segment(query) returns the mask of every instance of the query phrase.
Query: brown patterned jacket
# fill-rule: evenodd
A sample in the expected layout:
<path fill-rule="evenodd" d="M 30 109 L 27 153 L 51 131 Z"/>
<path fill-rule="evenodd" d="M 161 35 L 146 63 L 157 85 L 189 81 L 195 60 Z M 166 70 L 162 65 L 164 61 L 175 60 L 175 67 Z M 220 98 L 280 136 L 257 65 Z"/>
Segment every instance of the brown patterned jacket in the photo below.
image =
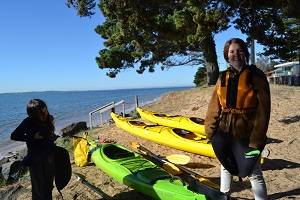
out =
<path fill-rule="evenodd" d="M 236 139 L 245 139 L 249 142 L 249 146 L 255 148 L 262 148 L 265 144 L 270 115 L 270 91 L 268 82 L 263 72 L 253 65 L 243 68 L 239 73 L 230 66 L 226 71 L 222 72 L 215 86 L 208 108 L 205 121 L 205 130 L 210 140 L 213 134 L 226 133 L 231 134 Z"/>

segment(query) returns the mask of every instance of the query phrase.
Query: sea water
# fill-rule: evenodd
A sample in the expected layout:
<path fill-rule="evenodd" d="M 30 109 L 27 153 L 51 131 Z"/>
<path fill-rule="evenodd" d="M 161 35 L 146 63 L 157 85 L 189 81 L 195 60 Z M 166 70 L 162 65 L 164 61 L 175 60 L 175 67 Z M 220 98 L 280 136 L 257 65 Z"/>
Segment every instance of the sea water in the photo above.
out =
<path fill-rule="evenodd" d="M 173 91 L 188 89 L 192 87 L 173 87 L 171 88 L 157 88 L 135 89 L 106 90 L 98 91 L 58 91 L 36 92 L 14 93 L 6 93 L 0 94 L 0 154 L 3 149 L 7 148 L 14 143 L 9 138 L 11 133 L 27 115 L 26 110 L 26 105 L 30 99 L 37 98 L 44 100 L 48 107 L 49 112 L 54 116 L 55 122 L 56 134 L 60 134 L 60 130 L 64 127 L 72 123 L 81 121 L 89 122 L 89 112 L 94 110 L 111 102 L 115 102 L 116 103 L 122 100 L 125 100 L 125 108 L 127 113 L 135 108 L 135 96 L 138 96 L 139 106 L 142 106 L 159 98 L 162 94 Z M 99 115 L 94 118 L 93 125 L 99 123 Z M 109 117 L 109 113 L 106 113 L 104 120 Z"/>

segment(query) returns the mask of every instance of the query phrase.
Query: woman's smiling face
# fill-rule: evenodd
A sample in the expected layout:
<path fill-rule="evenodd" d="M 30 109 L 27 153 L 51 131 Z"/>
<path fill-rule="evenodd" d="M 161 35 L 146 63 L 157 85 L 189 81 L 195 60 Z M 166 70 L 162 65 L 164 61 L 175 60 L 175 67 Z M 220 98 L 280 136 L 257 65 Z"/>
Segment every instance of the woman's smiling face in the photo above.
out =
<path fill-rule="evenodd" d="M 240 71 L 243 66 L 246 65 L 246 60 L 245 53 L 241 46 L 237 43 L 234 43 L 230 44 L 228 52 L 228 60 L 231 66 L 233 66 L 236 70 Z"/>

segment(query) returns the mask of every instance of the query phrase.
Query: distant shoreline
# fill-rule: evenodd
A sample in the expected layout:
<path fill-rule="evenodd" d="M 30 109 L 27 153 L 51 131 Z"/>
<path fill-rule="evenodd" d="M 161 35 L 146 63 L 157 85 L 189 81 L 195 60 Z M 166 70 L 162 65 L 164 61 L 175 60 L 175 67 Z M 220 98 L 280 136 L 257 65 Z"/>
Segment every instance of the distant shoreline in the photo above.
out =
<path fill-rule="evenodd" d="M 193 85 L 189 85 L 191 86 L 170 86 L 154 87 L 136 88 L 126 88 L 108 89 L 99 89 L 81 90 L 54 90 L 36 91 L 23 91 L 5 92 L 0 92 L 0 95 L 5 94 L 12 94 L 29 93 L 37 93 L 54 92 L 86 92 L 103 91 L 108 91 L 125 90 L 131 90 L 148 89 L 156 89 L 173 88 L 192 88 L 196 87 Z"/>

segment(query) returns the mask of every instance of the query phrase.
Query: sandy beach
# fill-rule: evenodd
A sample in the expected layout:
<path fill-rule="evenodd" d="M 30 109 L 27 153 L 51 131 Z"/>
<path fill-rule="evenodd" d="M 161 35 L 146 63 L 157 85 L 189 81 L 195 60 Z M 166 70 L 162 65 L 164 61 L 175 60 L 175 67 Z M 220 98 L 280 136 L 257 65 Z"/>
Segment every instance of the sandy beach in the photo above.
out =
<path fill-rule="evenodd" d="M 300 87 L 296 87 L 275 85 L 271 85 L 271 94 L 272 102 L 271 115 L 268 134 L 269 139 L 266 147 L 271 153 L 262 167 L 267 186 L 269 199 L 300 199 L 300 93 Z M 166 155 L 174 153 L 184 153 L 191 157 L 189 168 L 219 184 L 220 170 L 219 162 L 215 159 L 184 152 L 167 147 L 135 137 L 124 131 L 116 128 L 114 124 L 107 124 L 102 127 L 88 132 L 94 138 L 112 139 L 125 146 L 130 148 L 129 141 L 137 141 L 152 151 L 161 155 Z M 144 107 L 150 110 L 162 113 L 183 115 L 188 116 L 195 116 L 204 118 L 213 87 L 205 87 L 188 90 L 168 93 L 157 101 Z M 146 200 L 150 198 L 126 186 L 115 181 L 91 164 L 85 167 L 78 167 L 73 164 L 73 171 L 84 175 L 89 182 L 115 199 L 127 199 Z M 0 187 L 0 198 L 15 199 L 22 200 L 27 199 L 31 199 L 31 189 L 29 176 L 27 175 L 18 182 L 11 185 Z M 99 195 L 79 182 L 73 176 L 67 187 L 61 190 L 65 200 L 78 199 L 102 199 Z M 238 199 L 253 199 L 249 179 L 244 177 L 243 182 L 239 182 L 237 177 L 234 177 L 232 188 L 232 196 Z M 53 189 L 53 199 L 61 199 L 57 190 Z"/>

